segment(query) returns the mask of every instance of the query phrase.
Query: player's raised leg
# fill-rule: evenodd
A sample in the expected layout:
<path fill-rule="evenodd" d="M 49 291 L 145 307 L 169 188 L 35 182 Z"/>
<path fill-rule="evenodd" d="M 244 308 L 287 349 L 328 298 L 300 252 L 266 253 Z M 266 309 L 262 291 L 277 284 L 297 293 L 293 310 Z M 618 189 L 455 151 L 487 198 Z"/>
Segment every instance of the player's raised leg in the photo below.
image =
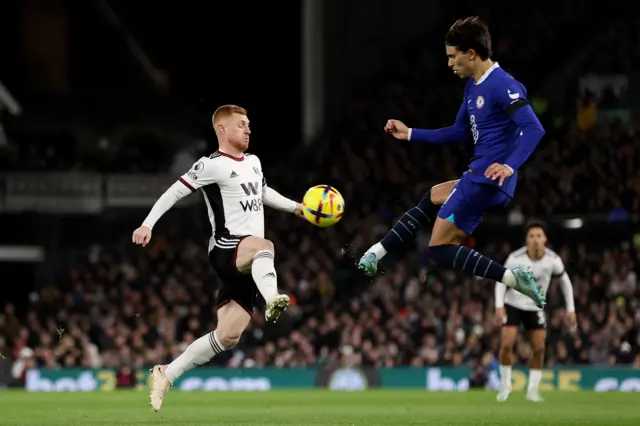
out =
<path fill-rule="evenodd" d="M 518 266 L 510 270 L 505 268 L 498 262 L 485 256 L 470 248 L 461 245 L 464 239 L 474 231 L 481 221 L 485 213 L 492 208 L 503 207 L 510 201 L 510 197 L 495 187 L 473 182 L 467 173 L 458 183 L 445 203 L 439 211 L 433 229 L 430 242 L 429 256 L 439 267 L 458 269 L 471 275 L 478 276 L 501 282 L 531 298 L 538 307 L 543 307 L 545 303 L 544 296 L 535 281 L 529 268 L 524 266 Z"/>
<path fill-rule="evenodd" d="M 240 273 L 251 273 L 256 286 L 266 302 L 265 317 L 267 321 L 274 322 L 278 319 L 282 312 L 288 308 L 290 301 L 289 296 L 278 293 L 277 282 L 277 275 L 274 264 L 274 260 L 275 252 L 273 243 L 265 239 L 253 236 L 250 236 L 243 239 L 239 244 L 237 248 L 236 259 L 236 267 Z"/>
<path fill-rule="evenodd" d="M 546 328 L 539 328 L 537 329 L 532 329 L 529 333 L 532 351 L 532 355 L 530 363 L 529 377 L 526 398 L 528 401 L 537 402 L 541 402 L 544 400 L 539 393 L 539 386 L 541 379 L 544 362 L 546 335 Z M 540 311 L 539 315 L 544 315 L 544 313 Z"/>
<path fill-rule="evenodd" d="M 503 402 L 507 400 L 511 393 L 512 389 L 512 377 L 513 349 L 517 340 L 518 330 L 518 326 L 510 324 L 502 324 L 501 333 L 500 354 L 499 359 L 500 363 L 499 370 L 501 378 L 499 392 L 496 398 L 497 402 Z"/>
<path fill-rule="evenodd" d="M 217 310 L 218 324 L 215 330 L 191 343 L 183 353 L 167 366 L 156 365 L 152 370 L 152 377 L 151 390 L 149 395 L 151 408 L 155 411 L 159 411 L 168 392 L 172 386 L 173 382 L 187 371 L 207 363 L 218 354 L 236 345 L 250 321 L 251 317 L 249 313 L 235 301 L 232 300 Z"/>
<path fill-rule="evenodd" d="M 433 224 L 440 206 L 445 202 L 458 180 L 442 183 L 434 186 L 426 193 L 418 204 L 406 212 L 381 241 L 373 245 L 363 256 L 359 262 L 359 268 L 364 271 L 366 275 L 374 275 L 377 271 L 378 262 L 389 252 L 401 252 L 407 249 L 412 243 L 417 232 L 421 229 Z"/>

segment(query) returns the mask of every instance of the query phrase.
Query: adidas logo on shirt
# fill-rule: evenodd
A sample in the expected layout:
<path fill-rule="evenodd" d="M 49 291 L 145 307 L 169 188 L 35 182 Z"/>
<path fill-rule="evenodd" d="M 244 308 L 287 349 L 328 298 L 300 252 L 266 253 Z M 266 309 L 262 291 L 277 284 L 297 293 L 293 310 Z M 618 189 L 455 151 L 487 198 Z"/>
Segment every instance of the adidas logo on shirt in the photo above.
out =
<path fill-rule="evenodd" d="M 238 176 L 238 174 L 234 171 L 232 171 L 230 175 L 230 178 L 234 178 Z"/>

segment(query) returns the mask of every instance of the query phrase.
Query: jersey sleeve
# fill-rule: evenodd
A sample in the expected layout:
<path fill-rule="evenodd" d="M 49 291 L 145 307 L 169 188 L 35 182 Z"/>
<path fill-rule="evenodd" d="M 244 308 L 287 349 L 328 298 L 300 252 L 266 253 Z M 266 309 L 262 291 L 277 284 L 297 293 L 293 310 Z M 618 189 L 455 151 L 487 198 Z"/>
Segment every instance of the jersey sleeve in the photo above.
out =
<path fill-rule="evenodd" d="M 214 173 L 214 167 L 211 166 L 212 161 L 204 156 L 194 164 L 189 171 L 180 177 L 178 179 L 156 202 L 143 222 L 143 226 L 153 229 L 158 220 L 181 199 L 187 196 L 199 188 L 215 182 Z"/>
<path fill-rule="evenodd" d="M 272 188 L 267 186 L 267 182 L 261 167 L 260 159 L 256 159 L 256 163 L 257 170 L 263 174 L 262 185 L 263 202 L 266 206 L 274 209 L 288 212 L 293 213 L 296 209 L 298 203 L 282 195 Z"/>
<path fill-rule="evenodd" d="M 189 171 L 182 175 L 178 180 L 185 186 L 193 192 L 202 187 L 212 184 L 216 182 L 216 169 L 214 161 L 206 157 L 203 157 L 195 162 Z"/>
<path fill-rule="evenodd" d="M 467 141 L 470 131 L 469 117 L 465 101 L 466 95 L 466 88 L 465 95 L 456 117 L 454 124 L 448 127 L 433 130 L 427 129 L 409 128 L 408 135 L 408 140 L 412 142 L 423 142 L 435 144 L 454 142 L 462 142 Z"/>
<path fill-rule="evenodd" d="M 493 95 L 498 107 L 506 111 L 510 116 L 516 111 L 528 105 L 527 92 L 524 86 L 516 80 L 511 77 L 505 79 L 502 83 L 495 86 Z"/>
<path fill-rule="evenodd" d="M 524 86 L 512 77 L 508 76 L 495 85 L 492 92 L 493 102 L 498 107 L 505 111 L 509 116 L 511 120 L 519 129 L 518 136 L 513 150 L 503 163 L 509 167 L 514 171 L 518 170 L 527 160 L 536 148 L 545 133 L 544 129 L 538 118 L 527 100 L 527 92 Z"/>
<path fill-rule="evenodd" d="M 552 277 L 557 278 L 557 277 L 561 277 L 565 272 L 565 268 L 564 264 L 562 260 L 559 255 L 558 257 L 557 254 L 553 261 L 552 270 Z"/>
<path fill-rule="evenodd" d="M 573 288 L 571 280 L 566 272 L 564 264 L 560 256 L 556 255 L 553 260 L 552 271 L 552 278 L 560 278 L 560 287 L 565 299 L 565 307 L 568 312 L 575 312 L 575 308 Z"/>
<path fill-rule="evenodd" d="M 263 188 L 266 188 L 267 186 L 267 181 L 263 171 L 262 168 L 260 160 L 256 157 L 255 156 L 256 160 L 257 168 L 260 173 L 262 173 L 262 184 Z"/>

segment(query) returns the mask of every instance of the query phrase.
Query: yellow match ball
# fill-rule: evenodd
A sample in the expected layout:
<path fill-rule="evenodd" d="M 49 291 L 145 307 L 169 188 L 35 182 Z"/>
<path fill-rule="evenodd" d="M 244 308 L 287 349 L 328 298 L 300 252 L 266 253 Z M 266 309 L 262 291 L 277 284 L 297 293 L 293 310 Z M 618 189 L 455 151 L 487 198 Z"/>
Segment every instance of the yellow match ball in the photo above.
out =
<path fill-rule="evenodd" d="M 343 216 L 345 205 L 343 197 L 336 189 L 329 185 L 318 185 L 309 189 L 305 194 L 303 201 L 303 212 L 306 219 L 313 224 L 319 227 L 328 227 L 337 223 Z"/>

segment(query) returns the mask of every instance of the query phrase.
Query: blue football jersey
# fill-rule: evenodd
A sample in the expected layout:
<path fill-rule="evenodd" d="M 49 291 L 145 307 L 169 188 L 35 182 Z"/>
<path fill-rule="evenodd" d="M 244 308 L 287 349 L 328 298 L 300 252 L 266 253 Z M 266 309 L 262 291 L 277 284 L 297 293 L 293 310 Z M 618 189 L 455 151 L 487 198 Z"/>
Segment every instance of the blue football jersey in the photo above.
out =
<path fill-rule="evenodd" d="M 526 103 L 527 92 L 525 87 L 495 63 L 476 84 L 472 78 L 468 79 L 464 92 L 463 106 L 466 110 L 469 122 L 470 130 L 474 145 L 474 154 L 469 167 L 472 178 L 475 182 L 487 183 L 497 185 L 498 181 L 492 181 L 484 177 L 485 170 L 493 163 L 504 164 L 509 156 L 513 152 L 521 134 L 520 128 L 510 117 L 512 112 Z M 513 175 L 505 180 L 501 189 L 512 197 L 517 183 L 517 168 Z"/>

